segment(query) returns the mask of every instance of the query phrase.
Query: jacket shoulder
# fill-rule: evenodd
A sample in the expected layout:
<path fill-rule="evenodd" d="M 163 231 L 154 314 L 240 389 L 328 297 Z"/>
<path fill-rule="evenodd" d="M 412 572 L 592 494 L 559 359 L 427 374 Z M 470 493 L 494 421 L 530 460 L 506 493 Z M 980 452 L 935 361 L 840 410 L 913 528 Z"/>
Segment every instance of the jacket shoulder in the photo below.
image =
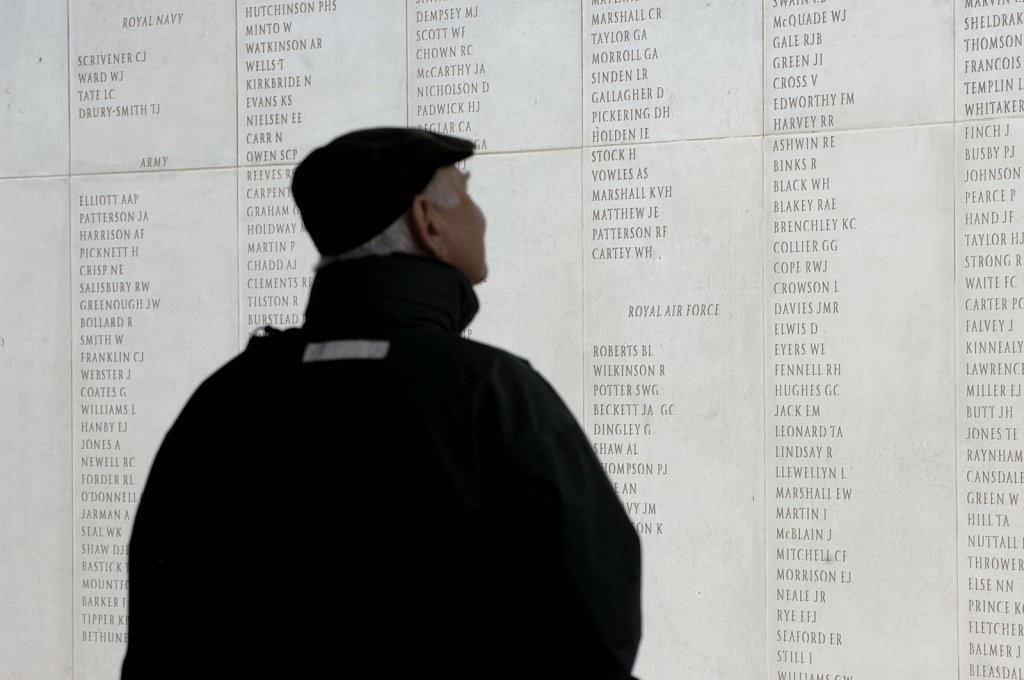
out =
<path fill-rule="evenodd" d="M 465 353 L 467 357 L 480 363 L 482 367 L 500 371 L 509 371 L 515 374 L 528 375 L 538 375 L 528 360 L 507 350 L 474 340 L 460 338 L 456 341 L 458 349 Z"/>
<path fill-rule="evenodd" d="M 212 404 L 217 405 L 216 412 L 223 414 L 225 408 L 235 404 L 250 402 L 261 395 L 279 389 L 284 368 L 301 360 L 304 343 L 297 329 L 281 331 L 272 328 L 270 333 L 252 336 L 244 350 L 221 366 L 201 382 L 196 388 L 183 409 L 182 416 L 189 415 Z"/>

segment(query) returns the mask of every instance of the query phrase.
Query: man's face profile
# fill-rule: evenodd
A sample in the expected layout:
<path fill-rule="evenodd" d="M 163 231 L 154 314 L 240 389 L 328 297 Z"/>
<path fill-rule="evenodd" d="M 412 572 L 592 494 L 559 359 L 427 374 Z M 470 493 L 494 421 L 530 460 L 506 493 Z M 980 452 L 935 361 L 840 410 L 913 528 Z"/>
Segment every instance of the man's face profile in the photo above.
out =
<path fill-rule="evenodd" d="M 468 183 L 469 175 L 450 165 L 438 169 L 436 178 L 443 193 L 439 196 L 418 195 L 414 200 L 411 212 L 411 225 L 421 245 L 437 258 L 450 264 L 461 270 L 473 284 L 483 281 L 487 273 L 484 238 L 486 220 L 481 210 L 468 194 Z"/>

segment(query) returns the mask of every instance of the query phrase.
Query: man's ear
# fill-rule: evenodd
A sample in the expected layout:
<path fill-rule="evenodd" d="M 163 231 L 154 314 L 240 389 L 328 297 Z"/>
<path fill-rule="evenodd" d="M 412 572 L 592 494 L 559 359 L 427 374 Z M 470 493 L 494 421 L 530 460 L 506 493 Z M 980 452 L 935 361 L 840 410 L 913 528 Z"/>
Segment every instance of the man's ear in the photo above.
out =
<path fill-rule="evenodd" d="M 447 245 L 443 232 L 439 230 L 435 221 L 437 212 L 434 205 L 424 195 L 417 195 L 414 199 L 409 211 L 409 227 L 418 246 L 438 259 L 444 260 L 447 253 Z"/>

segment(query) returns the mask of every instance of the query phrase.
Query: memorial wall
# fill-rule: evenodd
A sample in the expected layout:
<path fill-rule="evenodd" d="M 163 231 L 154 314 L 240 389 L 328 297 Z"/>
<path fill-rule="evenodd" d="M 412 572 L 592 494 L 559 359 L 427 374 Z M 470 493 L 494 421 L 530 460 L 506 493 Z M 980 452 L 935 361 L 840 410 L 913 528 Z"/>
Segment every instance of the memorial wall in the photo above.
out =
<path fill-rule="evenodd" d="M 9 0 L 0 9 L 0 421 L 4 437 L 0 505 L 0 678 L 99 680 L 117 675 L 126 640 L 126 547 L 139 494 L 162 436 L 197 383 L 240 350 L 257 327 L 300 325 L 316 257 L 290 196 L 291 169 L 313 148 L 354 127 L 409 125 L 474 139 L 470 189 L 488 218 L 489 279 L 477 288 L 483 309 L 465 335 L 527 356 L 574 409 L 641 536 L 644 556 L 644 636 L 635 673 L 646 680 L 701 678 L 791 680 L 1024 678 L 1024 227 L 1024 5 L 1008 0 L 395 0 L 229 1 Z"/>

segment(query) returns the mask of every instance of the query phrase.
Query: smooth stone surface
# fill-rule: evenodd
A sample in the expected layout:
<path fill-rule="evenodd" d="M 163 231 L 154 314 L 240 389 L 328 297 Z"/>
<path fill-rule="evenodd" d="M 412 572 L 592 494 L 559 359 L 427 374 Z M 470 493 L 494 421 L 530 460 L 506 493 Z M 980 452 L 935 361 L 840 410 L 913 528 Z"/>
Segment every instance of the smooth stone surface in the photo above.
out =
<path fill-rule="evenodd" d="M 72 178 L 72 338 L 71 389 L 73 409 L 71 446 L 74 474 L 74 633 L 76 677 L 115 677 L 124 653 L 126 552 L 136 505 L 157 447 L 190 394 L 207 375 L 237 352 L 236 298 L 228 292 L 236 288 L 236 169 L 224 170 L 101 175 Z"/>
<path fill-rule="evenodd" d="M 35 680 L 71 677 L 72 643 L 70 633 L 75 607 L 72 597 L 72 481 L 69 454 L 71 443 L 71 330 L 68 323 L 69 304 L 68 179 L 48 179 L 0 180 L 0 204 L 3 208 L 0 247 L 0 373 L 5 390 L 0 391 L 0 430 L 4 437 L 0 483 L 0 578 L 5 585 L 0 591 L 0 656 L 17 677 Z"/>
<path fill-rule="evenodd" d="M 443 1 L 424 4 L 409 0 L 408 19 L 408 125 L 473 139 L 480 151 L 494 152 L 575 147 L 580 145 L 581 123 L 580 51 L 579 47 L 580 3 L 569 0 L 524 0 L 514 3 Z"/>
<path fill-rule="evenodd" d="M 915 658 L 911 677 L 956 677 L 957 578 L 954 393 L 956 382 L 953 349 L 953 204 L 950 188 L 953 164 L 952 125 L 767 138 L 765 142 L 766 308 L 766 425 L 768 652 L 770 675 L 796 669 L 856 676 L 885 676 Z M 809 601 L 778 595 L 809 594 Z M 785 162 L 803 159 L 806 170 Z M 899 612 L 900 625 L 892 626 L 893 612 Z"/>
<path fill-rule="evenodd" d="M 238 154 L 231 135 L 236 123 L 234 22 L 236 9 L 230 4 L 189 0 L 158 8 L 141 6 L 129 0 L 84 0 L 71 4 L 70 29 L 71 164 L 73 173 L 117 172 L 234 166 Z"/>
<path fill-rule="evenodd" d="M 765 0 L 764 8 L 764 134 L 772 134 L 837 129 L 887 127 L 949 122 L 953 115 L 954 37 L 952 3 L 929 0 L 911 0 L 895 5 L 885 0 L 865 0 L 857 2 L 789 3 Z"/>
<path fill-rule="evenodd" d="M 5 3 L 0 10 L 0 84 L 0 177 L 18 177 L 67 174 L 69 169 L 67 1 L 62 0 L 41 0 L 37 2 Z"/>
<path fill-rule="evenodd" d="M 277 12 L 278 5 L 257 0 L 241 0 L 237 12 L 237 142 L 239 166 L 295 164 L 315 148 L 352 129 L 406 124 L 405 8 L 403 0 L 380 0 L 370 3 L 353 0 L 331 0 L 280 5 L 301 10 Z M 236 127 L 234 120 L 221 130 L 229 135 Z"/>
<path fill-rule="evenodd" d="M 487 219 L 486 244 L 489 269 L 487 280 L 476 287 L 481 309 L 470 327 L 468 337 L 524 356 L 553 385 L 578 418 L 582 418 L 583 398 L 583 336 L 581 235 L 580 156 L 578 151 L 475 156 L 468 160 L 466 169 L 471 173 L 469 191 Z"/>

